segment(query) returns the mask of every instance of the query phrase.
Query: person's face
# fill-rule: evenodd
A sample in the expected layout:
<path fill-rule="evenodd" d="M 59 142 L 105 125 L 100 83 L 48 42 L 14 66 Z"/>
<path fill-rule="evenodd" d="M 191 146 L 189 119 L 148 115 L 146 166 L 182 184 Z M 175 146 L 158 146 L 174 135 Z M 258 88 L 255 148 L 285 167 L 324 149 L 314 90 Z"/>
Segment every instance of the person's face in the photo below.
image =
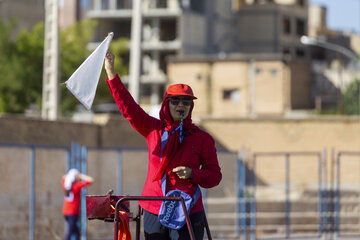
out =
<path fill-rule="evenodd" d="M 170 97 L 169 100 L 169 104 L 170 112 L 171 116 L 175 122 L 180 121 L 181 121 L 182 115 L 181 113 L 183 112 L 184 116 L 183 118 L 185 119 L 188 115 L 191 107 L 192 101 L 193 101 L 191 97 L 183 96 L 176 96 L 174 97 Z"/>

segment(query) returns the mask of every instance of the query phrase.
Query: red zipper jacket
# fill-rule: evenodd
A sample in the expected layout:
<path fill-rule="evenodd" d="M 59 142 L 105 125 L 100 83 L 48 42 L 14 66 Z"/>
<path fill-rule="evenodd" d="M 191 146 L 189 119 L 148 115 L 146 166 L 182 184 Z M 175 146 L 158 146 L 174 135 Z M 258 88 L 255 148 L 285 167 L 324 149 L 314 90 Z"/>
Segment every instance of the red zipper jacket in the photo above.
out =
<path fill-rule="evenodd" d="M 175 156 L 170 162 L 165 171 L 167 176 L 166 187 L 166 192 L 176 189 L 182 190 L 192 196 L 194 195 L 197 184 L 204 188 L 211 188 L 216 186 L 220 183 L 222 176 L 220 167 L 218 162 L 214 139 L 209 134 L 199 128 L 196 132 L 186 135 L 182 144 Z M 113 80 L 105 79 L 117 105 L 122 114 L 130 123 L 133 128 L 145 137 L 148 145 L 149 155 L 148 171 L 146 181 L 143 189 L 142 196 L 163 196 L 161 185 L 161 180 L 154 180 L 157 172 L 160 166 L 160 150 L 162 127 L 159 119 L 149 116 L 134 100 L 117 75 Z M 171 170 L 178 166 L 186 166 L 192 169 L 193 175 L 192 179 L 181 179 Z M 148 211 L 154 214 L 158 214 L 161 205 L 161 201 L 139 201 L 139 205 Z M 202 198 L 201 195 L 191 210 L 190 215 L 203 210 Z"/>
<path fill-rule="evenodd" d="M 77 181 L 72 184 L 72 186 L 71 191 L 69 196 L 68 197 L 64 197 L 63 209 L 62 210 L 63 215 L 79 215 L 80 210 L 81 190 L 84 186 L 85 187 L 92 183 L 88 181 Z M 63 176 L 62 180 L 62 184 L 64 190 L 65 189 L 64 184 L 65 179 Z"/>

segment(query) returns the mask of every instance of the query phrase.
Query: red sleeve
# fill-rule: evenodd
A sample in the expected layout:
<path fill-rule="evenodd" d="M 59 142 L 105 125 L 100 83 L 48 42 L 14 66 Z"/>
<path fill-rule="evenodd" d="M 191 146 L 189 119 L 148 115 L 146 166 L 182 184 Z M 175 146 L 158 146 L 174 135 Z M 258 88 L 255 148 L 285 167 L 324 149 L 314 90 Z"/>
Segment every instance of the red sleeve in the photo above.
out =
<path fill-rule="evenodd" d="M 217 186 L 220 182 L 222 178 L 221 168 L 220 168 L 215 147 L 215 143 L 213 139 L 210 135 L 206 134 L 206 136 L 202 138 L 201 160 L 201 164 L 202 164 L 200 169 L 192 168 L 193 174 L 192 182 L 199 185 L 204 188 L 211 188 Z"/>
<path fill-rule="evenodd" d="M 79 192 L 80 192 L 80 190 L 84 187 L 88 186 L 88 185 L 92 183 L 88 181 L 77 181 L 73 183 L 72 188 L 72 192 L 75 194 Z"/>
<path fill-rule="evenodd" d="M 116 103 L 123 116 L 129 121 L 132 127 L 145 137 L 147 137 L 149 133 L 153 130 L 152 128 L 156 125 L 157 119 L 150 116 L 137 104 L 120 79 L 117 74 L 113 80 L 105 79 Z"/>

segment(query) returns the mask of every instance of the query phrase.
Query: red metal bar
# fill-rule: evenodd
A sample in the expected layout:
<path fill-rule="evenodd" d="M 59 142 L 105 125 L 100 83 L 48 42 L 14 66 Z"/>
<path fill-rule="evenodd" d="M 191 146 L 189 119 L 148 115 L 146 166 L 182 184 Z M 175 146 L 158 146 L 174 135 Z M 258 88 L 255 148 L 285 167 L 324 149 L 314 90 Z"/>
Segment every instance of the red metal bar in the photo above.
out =
<path fill-rule="evenodd" d="M 185 216 L 188 229 L 191 240 L 195 240 L 193 231 L 189 216 L 185 206 L 185 203 L 182 197 L 163 197 L 165 196 L 159 197 L 138 196 L 124 196 L 117 201 L 115 208 L 115 216 L 114 220 L 115 226 L 115 240 L 118 240 L 118 231 L 120 219 L 119 218 L 119 212 L 120 204 L 124 201 L 131 201 L 135 200 L 148 201 L 157 201 L 155 200 L 162 201 L 181 201 L 181 202 Z M 138 240 L 138 236 L 141 234 L 137 234 L 137 238 Z M 208 226 L 206 223 L 207 227 L 208 228 Z M 207 230 L 208 233 L 208 229 Z"/>

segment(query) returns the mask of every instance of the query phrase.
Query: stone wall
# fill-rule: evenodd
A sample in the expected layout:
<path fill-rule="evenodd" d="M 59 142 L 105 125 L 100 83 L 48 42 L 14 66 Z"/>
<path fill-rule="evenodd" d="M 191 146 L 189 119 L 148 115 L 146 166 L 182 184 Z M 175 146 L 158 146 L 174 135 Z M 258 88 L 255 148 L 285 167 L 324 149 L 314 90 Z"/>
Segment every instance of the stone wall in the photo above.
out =
<path fill-rule="evenodd" d="M 107 147 L 111 146 L 134 147 L 146 147 L 146 142 L 142 136 L 132 129 L 128 121 L 127 121 L 117 114 L 105 123 L 107 124 L 100 124 L 78 123 L 65 120 L 55 121 L 46 121 L 38 119 L 10 116 L 0 116 L 0 143 L 33 144 L 64 146 L 70 146 L 71 142 L 76 142 L 91 147 Z"/>

